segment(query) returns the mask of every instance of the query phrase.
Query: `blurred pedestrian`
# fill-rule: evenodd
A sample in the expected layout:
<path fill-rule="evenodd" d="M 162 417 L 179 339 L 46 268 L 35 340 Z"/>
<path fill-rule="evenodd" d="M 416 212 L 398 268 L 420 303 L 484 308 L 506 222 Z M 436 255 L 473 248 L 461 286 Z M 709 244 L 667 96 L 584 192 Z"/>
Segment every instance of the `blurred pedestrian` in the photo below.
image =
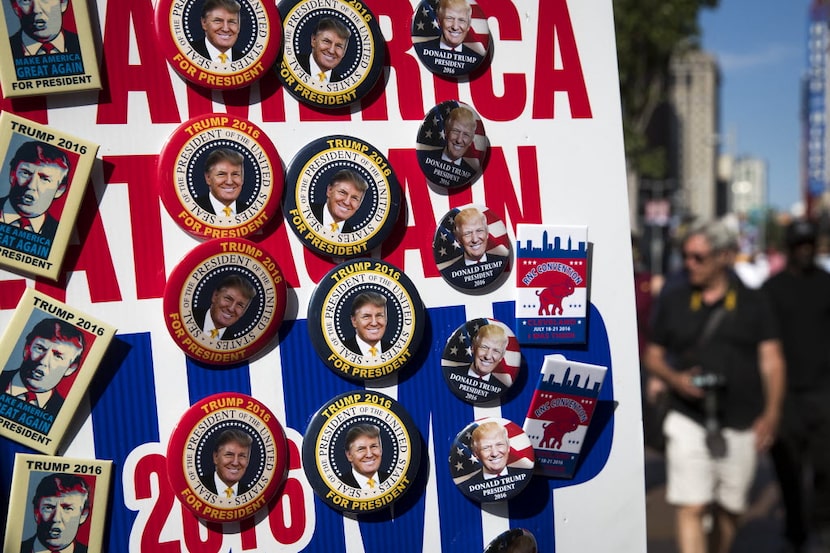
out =
<path fill-rule="evenodd" d="M 721 222 L 695 224 L 683 240 L 682 251 L 687 276 L 685 281 L 665 290 L 658 302 L 645 359 L 647 370 L 667 383 L 670 391 L 669 411 L 663 426 L 666 442 L 667 501 L 676 507 L 677 540 L 680 553 L 704 553 L 710 551 L 728 553 L 735 536 L 738 516 L 746 509 L 749 489 L 753 482 L 758 452 L 771 446 L 777 428 L 784 385 L 784 365 L 777 328 L 764 294 L 743 285 L 731 269 L 736 243 L 735 234 Z M 704 521 L 710 511 L 714 514 L 714 533 L 707 538 Z"/>
<path fill-rule="evenodd" d="M 788 255 L 786 269 L 772 277 L 764 284 L 763 290 L 769 298 L 780 327 L 784 354 L 788 370 L 787 384 L 778 436 L 771 451 L 785 506 L 785 534 L 789 552 L 805 551 L 811 524 L 815 526 L 826 547 L 830 547 L 830 441 L 830 311 L 830 276 L 815 263 L 817 227 L 809 220 L 796 220 L 787 227 L 785 236 Z M 812 499 L 805 484 L 806 475 L 812 475 Z M 811 514 L 806 513 L 811 503 Z"/>

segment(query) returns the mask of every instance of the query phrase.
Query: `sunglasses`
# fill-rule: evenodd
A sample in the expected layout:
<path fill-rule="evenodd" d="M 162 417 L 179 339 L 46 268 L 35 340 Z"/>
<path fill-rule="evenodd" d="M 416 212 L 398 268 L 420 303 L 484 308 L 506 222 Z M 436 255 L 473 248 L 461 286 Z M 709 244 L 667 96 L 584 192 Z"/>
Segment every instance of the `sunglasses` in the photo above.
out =
<path fill-rule="evenodd" d="M 711 257 L 711 252 L 707 254 L 703 254 L 698 252 L 686 252 L 684 251 L 682 255 L 684 261 L 688 261 L 690 260 L 697 264 L 701 264 Z"/>

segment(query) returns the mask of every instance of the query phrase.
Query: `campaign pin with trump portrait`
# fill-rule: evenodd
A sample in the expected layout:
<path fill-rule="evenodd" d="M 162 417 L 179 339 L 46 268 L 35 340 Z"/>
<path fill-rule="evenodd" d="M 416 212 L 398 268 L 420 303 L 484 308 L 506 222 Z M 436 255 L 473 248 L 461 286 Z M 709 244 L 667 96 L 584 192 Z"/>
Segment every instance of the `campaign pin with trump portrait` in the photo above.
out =
<path fill-rule="evenodd" d="M 424 66 L 432 72 L 443 77 L 452 78 L 470 74 L 483 66 L 490 57 L 493 43 L 486 17 L 481 8 L 474 0 L 422 0 L 413 15 L 411 32 L 413 46 Z"/>
<path fill-rule="evenodd" d="M 165 287 L 164 300 L 165 319 L 169 333 L 179 347 L 188 355 L 197 360 L 216 365 L 229 365 L 245 361 L 267 346 L 277 333 L 285 311 L 286 301 L 286 283 L 273 255 L 259 245 L 246 240 L 229 238 L 208 241 L 196 247 L 174 268 Z"/>
<path fill-rule="evenodd" d="M 244 237 L 259 231 L 273 221 L 278 210 L 283 188 L 281 164 L 276 148 L 266 134 L 256 125 L 245 119 L 228 114 L 214 113 L 194 117 L 182 124 L 171 134 L 159 157 L 158 172 L 161 198 L 168 213 L 181 228 L 199 238 L 221 238 Z"/>
<path fill-rule="evenodd" d="M 388 263 L 374 259 L 356 259 L 337 265 L 323 277 L 311 297 L 308 314 L 308 329 L 312 344 L 320 357 L 329 368 L 345 378 L 360 382 L 378 380 L 395 374 L 406 366 L 417 352 L 425 323 L 424 307 L 413 283 L 400 269 Z"/>
<path fill-rule="evenodd" d="M 357 102 L 373 88 L 383 70 L 385 42 L 376 18 L 364 3 L 344 0 L 283 0 L 278 7 L 283 20 L 284 48 L 278 75 L 286 90 L 299 101 L 311 106 L 325 109 L 342 107 Z"/>
<path fill-rule="evenodd" d="M 483 124 L 477 112 L 470 106 L 456 100 L 447 100 L 433 107 L 426 115 L 417 135 L 417 156 L 421 169 L 428 181 L 439 189 L 449 189 L 463 187 L 476 181 L 482 173 L 489 148 L 489 140 L 484 132 Z"/>
<path fill-rule="evenodd" d="M 315 140 L 304 147 L 295 155 L 288 167 L 283 210 L 290 227 L 306 247 L 323 256 L 342 259 L 368 254 L 382 243 L 392 231 L 398 218 L 402 194 L 399 183 L 385 155 L 372 145 L 362 139 L 343 135 L 332 135 Z"/>
<path fill-rule="evenodd" d="M 182 504 L 200 518 L 214 522 L 231 522 L 250 517 L 265 506 L 278 491 L 286 477 L 288 465 L 288 448 L 284 431 L 272 411 L 263 403 L 248 395 L 232 392 L 223 392 L 202 399 L 191 406 L 184 414 L 171 435 L 167 450 L 168 477 L 172 490 Z"/>
<path fill-rule="evenodd" d="M 420 463 L 421 451 L 421 437 L 411 417 L 398 402 L 382 393 L 365 390 L 358 390 L 338 395 L 322 405 L 312 417 L 304 436 L 302 457 L 305 473 L 314 491 L 323 501 L 336 510 L 353 513 L 368 513 L 387 508 L 413 487 Z"/>
<path fill-rule="evenodd" d="M 495 400 L 504 396 L 513 384 L 518 376 L 521 364 L 521 354 L 517 339 L 511 330 L 503 323 L 492 319 L 478 318 L 469 321 L 458 327 L 448 339 L 443 354 L 441 364 L 446 383 L 457 397 L 469 403 L 483 403 Z"/>
<path fill-rule="evenodd" d="M 494 417 L 487 417 L 471 423 L 459 432 L 453 443 L 449 460 L 449 467 L 454 483 L 465 496 L 479 503 L 509 500 L 517 496 L 530 483 L 535 463 L 534 450 L 528 437 L 518 425 L 506 419 Z"/>
<path fill-rule="evenodd" d="M 277 10 L 273 3 L 259 0 L 160 0 L 156 6 L 155 15 L 156 35 L 169 64 L 180 76 L 194 84 L 211 89 L 232 89 L 247 86 L 259 79 L 273 66 L 280 48 L 281 27 Z"/>
<path fill-rule="evenodd" d="M 436 264 L 443 278 L 454 288 L 473 294 L 486 293 L 505 281 L 510 264 L 511 246 L 506 226 L 500 218 L 485 206 L 470 204 L 451 209 L 440 221 L 433 239 L 433 253 Z"/>

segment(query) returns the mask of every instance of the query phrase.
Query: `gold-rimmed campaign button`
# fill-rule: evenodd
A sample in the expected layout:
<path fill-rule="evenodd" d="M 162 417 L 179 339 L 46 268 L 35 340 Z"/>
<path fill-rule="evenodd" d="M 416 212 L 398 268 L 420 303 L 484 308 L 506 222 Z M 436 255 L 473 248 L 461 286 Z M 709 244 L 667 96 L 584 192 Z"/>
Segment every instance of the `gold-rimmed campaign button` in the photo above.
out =
<path fill-rule="evenodd" d="M 398 402 L 382 393 L 364 390 L 357 390 L 334 397 L 319 408 L 309 423 L 303 441 L 303 466 L 309 482 L 317 495 L 330 506 L 342 512 L 367 513 L 387 508 L 413 487 L 419 468 L 421 453 L 420 433 L 408 413 Z"/>
<path fill-rule="evenodd" d="M 286 479 L 288 464 L 288 449 L 284 431 L 273 413 L 265 404 L 248 395 L 224 391 L 198 401 L 185 412 L 171 435 L 167 451 L 168 478 L 173 491 L 183 505 L 200 518 L 215 522 L 231 522 L 250 517 L 267 505 Z"/>

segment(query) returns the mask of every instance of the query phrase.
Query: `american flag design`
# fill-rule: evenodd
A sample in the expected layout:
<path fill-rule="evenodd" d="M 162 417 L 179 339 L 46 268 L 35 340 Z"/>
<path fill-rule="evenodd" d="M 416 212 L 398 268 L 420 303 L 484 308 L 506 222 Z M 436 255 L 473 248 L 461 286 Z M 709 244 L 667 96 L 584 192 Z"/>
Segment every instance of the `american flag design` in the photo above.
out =
<path fill-rule="evenodd" d="M 463 107 L 468 109 L 475 115 L 476 123 L 475 135 L 472 142 L 463 159 L 480 173 L 489 145 L 489 140 L 485 133 L 483 124 L 479 115 L 471 106 L 457 100 L 447 100 L 433 107 L 426 115 L 417 135 L 417 148 L 419 156 L 424 152 L 428 152 L 445 148 L 446 142 L 446 137 L 444 128 L 445 122 L 451 111 L 458 107 Z"/>
<path fill-rule="evenodd" d="M 521 363 L 521 354 L 518 340 L 510 329 L 502 323 L 492 319 L 481 318 L 468 321 L 457 329 L 447 341 L 442 360 L 442 367 L 451 369 L 468 367 L 473 361 L 472 341 L 479 329 L 484 325 L 493 324 L 502 327 L 508 337 L 508 344 L 502 361 L 492 374 L 507 387 L 511 387 L 518 375 Z"/>
<path fill-rule="evenodd" d="M 488 254 L 510 257 L 511 249 L 510 242 L 505 223 L 495 214 L 485 206 L 471 204 L 451 209 L 442 219 L 436 230 L 433 242 L 433 254 L 439 271 L 443 271 L 460 259 L 463 254 L 462 246 L 455 237 L 453 233 L 455 216 L 462 210 L 469 207 L 476 207 L 486 218 L 489 235 L 487 249 Z"/>
<path fill-rule="evenodd" d="M 510 448 L 509 456 L 507 465 L 508 469 L 533 470 L 535 463 L 535 455 L 529 439 L 522 429 L 514 423 L 504 418 L 488 417 L 472 422 L 458 434 L 451 449 L 449 460 L 450 468 L 453 480 L 456 485 L 460 485 L 482 472 L 482 464 L 474 455 L 471 448 L 471 440 L 473 431 L 480 425 L 492 421 L 496 422 L 507 430 Z"/>
<path fill-rule="evenodd" d="M 412 40 L 414 44 L 433 39 L 441 34 L 438 18 L 438 0 L 422 0 L 413 16 L 412 31 Z M 473 0 L 469 2 L 472 10 L 470 27 L 464 45 L 483 56 L 488 52 L 491 42 L 489 27 L 486 16 L 480 6 Z"/>

